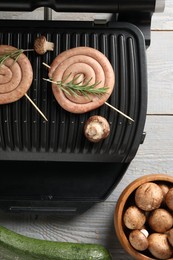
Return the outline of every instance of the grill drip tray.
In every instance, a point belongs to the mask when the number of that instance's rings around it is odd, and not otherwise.
[[[27,21],[0,21],[0,44],[6,44],[25,49],[32,49],[35,38],[43,33],[48,40],[54,42],[55,50],[40,56],[33,52],[28,52],[27,55],[33,67],[34,79],[32,85],[27,93],[47,117],[49,122],[45,121],[25,97],[16,102],[0,106],[0,158],[1,162],[2,182],[0,192],[1,208],[5,209],[31,211],[58,211],[58,205],[65,202],[69,206],[74,204],[72,211],[76,212],[76,203],[86,202],[90,204],[96,201],[104,200],[120,180],[135,155],[142,140],[146,114],[147,100],[147,84],[145,50],[145,43],[142,33],[133,25],[126,23],[110,23],[103,25],[97,25],[92,22],[83,22]],[[135,120],[134,124],[105,105],[93,111],[79,115],[72,114],[62,109],[55,100],[49,83],[41,80],[48,77],[48,71],[41,63],[50,64],[61,51],[78,46],[89,46],[98,49],[108,57],[114,69],[116,81],[114,90],[108,102]],[[83,134],[84,123],[90,116],[97,114],[104,116],[110,124],[111,128],[110,136],[100,143],[94,144],[86,140]],[[17,173],[13,172],[14,168]]]

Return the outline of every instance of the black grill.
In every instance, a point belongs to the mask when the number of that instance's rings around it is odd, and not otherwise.
[[[79,204],[84,208],[89,204],[106,199],[124,174],[137,151],[144,138],[144,130],[147,104],[147,83],[145,49],[145,41],[142,33],[137,27],[127,23],[111,22],[99,25],[92,22],[28,21],[0,21],[0,44],[6,44],[25,49],[32,49],[34,40],[37,36],[44,34],[48,40],[55,43],[55,50],[42,56],[38,55],[34,52],[27,52],[26,54],[31,62],[34,74],[33,83],[27,93],[49,120],[46,122],[31,104],[25,96],[16,102],[0,106],[0,149],[1,171],[8,173],[3,176],[1,181],[0,202],[0,207],[13,211],[36,211],[77,213]],[[88,46],[98,49],[107,56],[111,63],[115,72],[115,88],[108,102],[132,118],[134,123],[113,110],[105,104],[101,107],[88,113],[78,115],[67,112],[59,106],[53,95],[50,83],[43,81],[42,78],[48,77],[48,70],[42,63],[50,64],[57,55],[63,51],[78,46]],[[111,129],[110,136],[99,143],[91,143],[84,136],[83,131],[84,123],[90,116],[97,114],[104,116],[110,124]]]

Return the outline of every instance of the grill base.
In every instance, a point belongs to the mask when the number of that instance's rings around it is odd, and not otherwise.
[[[127,169],[129,164],[115,163],[101,163],[59,162],[40,162],[10,161],[1,161],[1,171],[6,173],[1,177],[0,203],[0,207],[5,210],[15,212],[43,212],[50,213],[54,211],[59,214],[77,214],[82,212],[93,205],[93,203],[104,201],[110,194],[120,180]]]

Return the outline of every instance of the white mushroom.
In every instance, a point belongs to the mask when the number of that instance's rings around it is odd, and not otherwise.
[[[110,131],[110,127],[108,122],[104,117],[96,115],[93,116],[92,116],[85,122],[84,129],[84,133],[87,139],[90,141],[95,143],[100,141],[104,139],[109,136]]]
[[[166,234],[156,233],[151,233],[153,234],[149,235],[148,240],[149,245],[148,248],[151,254],[158,259],[167,259],[171,257],[173,252],[171,245],[168,243],[167,236]]]
[[[169,186],[165,183],[160,183],[158,184],[162,191],[163,195],[164,199],[166,195],[169,190]]]
[[[140,209],[135,206],[131,206],[129,207],[128,207],[124,213],[123,220],[126,227],[130,229],[141,229],[144,225],[146,221],[146,217],[144,212]]]
[[[143,230],[134,230],[130,232],[129,237],[129,241],[132,246],[137,250],[139,251],[143,251],[147,249],[148,247],[148,238],[147,240],[148,233],[145,229],[145,231]]]
[[[41,36],[36,38],[34,42],[34,49],[37,53],[41,55],[46,53],[48,51],[53,51],[54,49],[54,43],[52,42],[47,41],[45,36],[41,35]]]
[[[156,209],[150,213],[148,220],[149,225],[151,228],[153,230],[160,233],[163,233],[169,230],[173,225],[173,218],[170,212],[169,213],[166,209],[160,208],[158,209]]]
[[[161,189],[157,184],[150,182],[148,182],[141,185],[136,189],[135,194],[135,201],[137,206],[141,209],[146,211],[150,211],[160,207],[161,204],[163,200],[163,194]]]
[[[173,188],[169,189],[169,190],[166,195],[165,198],[165,202],[168,208],[172,210],[173,210]]]
[[[165,201],[166,195],[168,192],[170,188],[170,184],[169,186],[168,184],[163,182],[158,182],[160,183],[157,183],[161,189],[163,194],[163,198],[162,205],[161,206],[165,208],[166,204]]]

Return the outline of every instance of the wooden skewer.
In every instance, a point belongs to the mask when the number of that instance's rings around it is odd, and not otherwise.
[[[104,102],[104,104],[105,104],[111,108],[125,117],[133,122],[135,121],[133,119],[122,112],[107,102]],[[55,82],[53,82],[49,79],[42,78],[44,79],[42,80],[45,80],[49,82],[51,82],[55,84],[57,83]],[[51,67],[47,64],[43,62],[42,64],[47,67],[49,68]]]
[[[48,68],[51,68],[49,65],[43,62],[42,64]]]
[[[105,103],[106,105],[113,109],[117,112],[119,113],[128,119],[134,122],[134,120],[130,117],[125,114],[121,111],[116,108],[110,104],[106,102]]]
[[[56,81],[52,81],[52,80],[46,78],[42,78],[43,80],[54,84],[58,84],[57,83]]]
[[[36,105],[29,96],[25,93],[26,98],[27,98],[36,109],[47,122],[48,120],[45,116]]]
[[[34,49],[24,49],[23,51],[25,52],[34,51]]]

